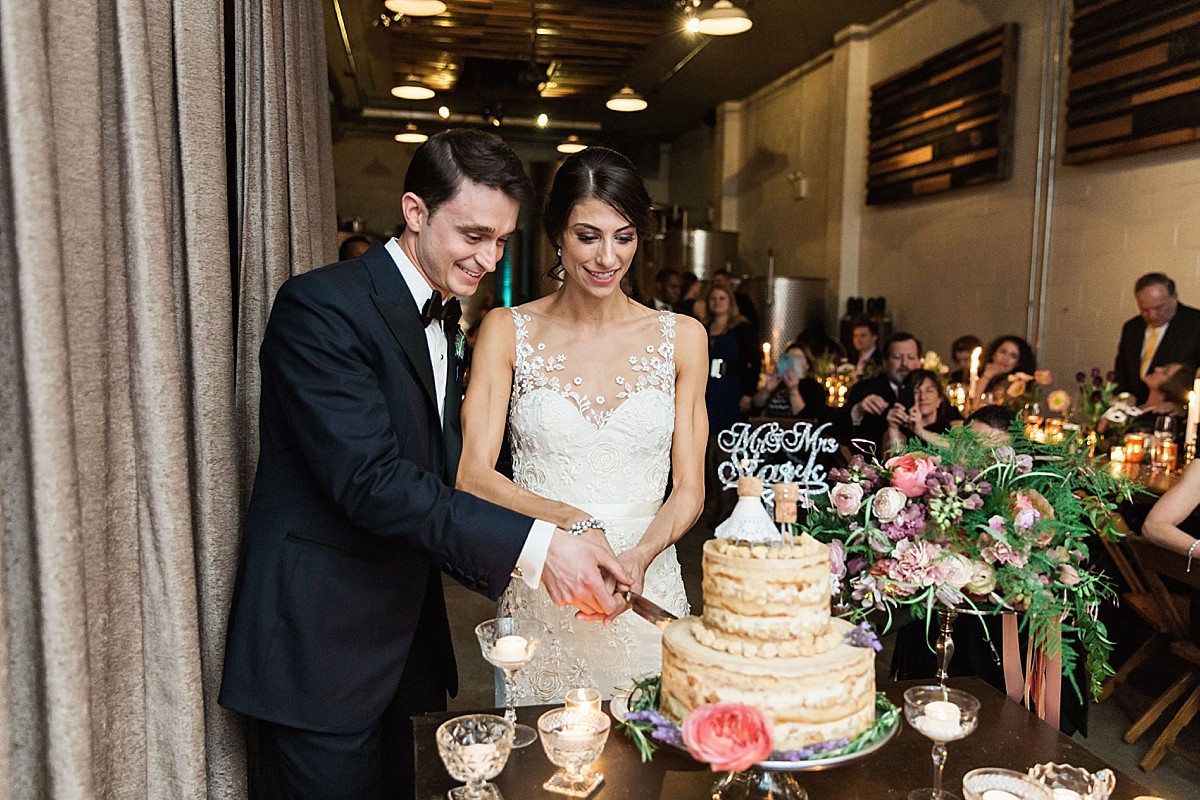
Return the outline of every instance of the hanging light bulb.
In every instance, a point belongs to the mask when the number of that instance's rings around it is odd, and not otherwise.
[[[556,150],[561,153],[568,154],[572,154],[580,151],[588,147],[580,139],[577,135],[572,134],[567,136],[565,140],[557,145]]]
[[[384,6],[392,12],[414,17],[432,16],[440,14],[446,10],[446,4],[440,0],[385,0]]]
[[[395,86],[391,90],[391,94],[397,98],[409,100],[425,100],[434,97],[436,93],[428,86],[414,76],[410,74],[405,80]]]
[[[718,36],[739,34],[750,29],[753,23],[743,10],[734,5],[730,0],[717,0],[711,9],[699,12],[697,16],[699,32],[708,35]]]
[[[616,93],[609,97],[605,104],[608,109],[621,112],[634,112],[644,110],[648,104],[645,99],[628,85],[626,85]]]
[[[410,122],[406,124],[402,132],[394,136],[395,141],[403,143],[411,143],[416,144],[423,143],[429,138],[427,134],[421,132],[415,124]]]

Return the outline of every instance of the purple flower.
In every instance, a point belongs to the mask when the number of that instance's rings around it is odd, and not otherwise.
[[[1076,380],[1080,383],[1084,383],[1087,377],[1084,372],[1081,371],[1076,373]]]
[[[1041,518],[1040,512],[1032,508],[1026,508],[1018,511],[1015,518],[1015,524],[1018,529],[1025,530],[1030,530]]]
[[[990,529],[997,534],[1003,534],[1005,527],[1005,521],[1003,517],[999,515],[994,515],[988,520],[987,524]]]
[[[889,522],[880,525],[880,529],[889,541],[893,542],[920,537],[924,533],[926,526],[925,507],[915,504],[910,504]]]
[[[844,641],[849,644],[856,647],[869,647],[878,652],[882,652],[882,645],[878,637],[867,622],[862,622],[856,627],[847,632],[844,637]]]
[[[1098,366],[1091,369],[1091,374],[1093,378],[1097,379],[1101,377],[1101,372]]]

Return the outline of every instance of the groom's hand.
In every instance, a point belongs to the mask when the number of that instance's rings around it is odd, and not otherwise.
[[[579,609],[584,618],[602,619],[617,611],[623,601],[614,594],[617,584],[630,584],[632,580],[606,543],[602,545],[584,536],[573,536],[557,530],[552,537],[542,574],[542,582],[555,605],[572,605]]]

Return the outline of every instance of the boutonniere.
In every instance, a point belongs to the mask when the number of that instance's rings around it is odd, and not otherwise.
[[[466,343],[466,336],[460,327],[456,331],[454,348],[455,366],[455,381],[462,380]]]

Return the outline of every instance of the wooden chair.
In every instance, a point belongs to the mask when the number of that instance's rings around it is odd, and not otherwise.
[[[1145,584],[1141,574],[1128,553],[1129,544],[1138,536],[1131,532],[1122,516],[1116,512],[1110,512],[1115,524],[1125,534],[1122,539],[1114,541],[1100,539],[1110,559],[1129,588],[1121,594],[1121,600],[1147,622],[1153,632],[1122,665],[1115,674],[1105,680],[1098,701],[1104,702],[1128,679],[1131,674],[1168,645],[1177,635],[1169,619],[1160,611],[1157,601]]]
[[[1143,770],[1150,771],[1157,767],[1168,750],[1173,747],[1176,737],[1200,710],[1200,647],[1188,626],[1186,598],[1172,593],[1161,579],[1167,577],[1200,592],[1200,569],[1190,573],[1185,570],[1186,558],[1163,549],[1136,535],[1127,540],[1154,605],[1156,614],[1165,622],[1166,635],[1170,637],[1170,651],[1185,662],[1187,668],[1182,676],[1170,686],[1124,734],[1125,741],[1132,744],[1181,697],[1188,693],[1188,697],[1139,763]]]

